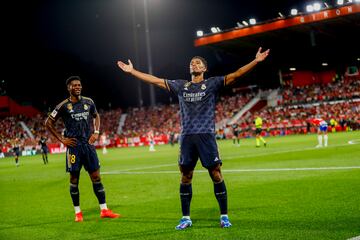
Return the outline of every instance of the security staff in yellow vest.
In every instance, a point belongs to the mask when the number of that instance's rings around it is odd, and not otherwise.
[[[261,117],[257,115],[256,116],[256,117],[254,121],[255,126],[256,142],[256,147],[260,147],[260,140],[264,145],[265,148],[266,146],[266,142],[261,135],[262,131],[262,127],[263,121]]]

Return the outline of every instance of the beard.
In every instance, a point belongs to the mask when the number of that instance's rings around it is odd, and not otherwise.
[[[193,71],[189,73],[193,76],[198,76],[202,74],[202,72],[199,72]]]

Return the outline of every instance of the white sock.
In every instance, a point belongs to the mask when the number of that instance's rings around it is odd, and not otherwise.
[[[101,210],[106,209],[107,209],[107,206],[105,202],[104,204],[100,204],[100,208]]]
[[[224,217],[228,217],[228,215],[226,214],[222,215],[220,215],[220,218]]]
[[[324,146],[327,146],[328,144],[328,135],[324,135]]]
[[[182,218],[190,220],[190,216],[183,216]]]
[[[318,143],[321,147],[322,145],[322,135],[318,135]]]
[[[74,206],[74,209],[76,214],[80,212],[81,212],[80,206]]]

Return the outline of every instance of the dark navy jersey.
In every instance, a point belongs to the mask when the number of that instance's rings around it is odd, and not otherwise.
[[[41,145],[41,148],[46,148],[47,147],[46,143],[47,139],[45,138],[41,138],[39,141],[39,145]]]
[[[183,135],[189,134],[208,133],[215,133],[215,110],[217,93],[225,85],[224,76],[219,77],[212,77],[197,83],[190,82],[186,80],[165,80],[165,84],[168,90],[176,94],[179,100],[182,131]]]
[[[91,128],[93,124],[93,120],[97,113],[96,107],[92,99],[85,97],[80,97],[79,101],[73,104],[68,98],[59,104],[48,117],[55,121],[60,117],[64,122],[65,128],[64,137],[72,138],[76,138],[79,142],[87,142],[91,135]]]

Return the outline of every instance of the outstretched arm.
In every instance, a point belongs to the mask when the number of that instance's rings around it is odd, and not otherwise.
[[[129,73],[137,78],[149,83],[156,85],[162,88],[166,89],[165,80],[154,76],[152,75],[141,72],[135,69],[134,69],[133,65],[130,60],[128,60],[128,64],[123,63],[125,62],[119,61],[117,63],[118,67],[124,71],[124,72]]]
[[[261,52],[262,48],[261,47],[259,48],[254,60],[240,68],[236,71],[225,76],[225,85],[228,85],[234,82],[235,79],[240,77],[251,70],[252,69],[260,62],[264,60],[265,60],[268,55],[270,50],[269,49],[263,52]]]

